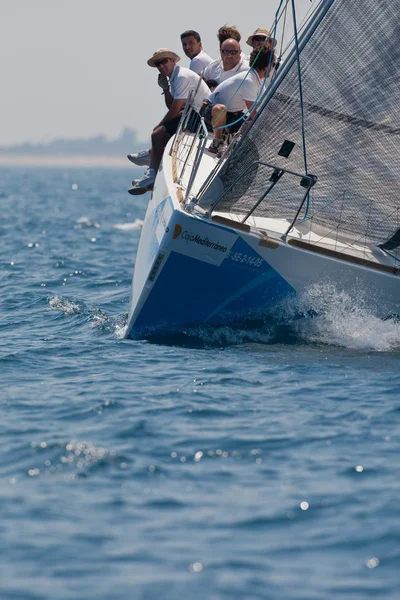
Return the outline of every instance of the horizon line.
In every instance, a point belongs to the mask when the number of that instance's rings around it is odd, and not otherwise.
[[[0,167],[11,167],[15,166],[36,167],[44,166],[51,167],[99,167],[128,168],[132,169],[133,165],[127,160],[126,155],[117,156],[97,155],[39,155],[0,155]]]

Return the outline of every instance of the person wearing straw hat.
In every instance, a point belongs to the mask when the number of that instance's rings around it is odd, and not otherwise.
[[[254,49],[252,50],[258,50],[262,45],[270,49],[275,49],[277,44],[277,40],[271,37],[270,31],[264,28],[260,27],[254,31],[254,33],[247,39],[246,43]]]
[[[170,93],[164,95],[168,111],[161,121],[154,127],[151,137],[152,144],[151,150],[140,154],[147,154],[149,167],[141,179],[135,181],[133,187],[128,191],[133,195],[142,194],[152,189],[165,147],[168,141],[177,131],[182,111],[187,100],[191,96],[192,105],[199,111],[202,104],[210,95],[210,90],[199,75],[189,69],[176,65],[180,58],[176,53],[166,48],[162,48],[155,51],[153,55],[147,62],[150,67],[158,69],[160,78],[168,78],[170,86]],[[146,164],[145,157],[141,156],[141,165]]]

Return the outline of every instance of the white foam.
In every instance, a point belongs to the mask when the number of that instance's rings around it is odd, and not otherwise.
[[[85,216],[81,216],[76,222],[74,229],[95,228],[101,228],[101,225],[98,223],[93,221],[89,218]]]
[[[115,327],[115,335],[117,339],[122,339],[126,336],[125,335],[127,329],[127,325],[125,324],[116,324]]]
[[[114,224],[112,227],[115,229],[123,231],[127,231],[138,230],[142,229],[143,224],[143,220],[137,218],[134,222],[128,223]]]
[[[114,326],[114,333],[116,338],[119,339],[123,339],[125,336],[127,328],[128,318],[128,313],[126,312],[119,316],[116,320]]]
[[[341,291],[337,292],[333,286],[329,284],[313,285],[296,303],[304,314],[311,311],[313,315],[298,322],[296,326],[298,333],[307,341],[333,344],[355,349],[365,350],[386,351],[400,349],[400,322],[394,318],[383,320],[374,315],[365,305],[362,296]]]
[[[109,322],[110,318],[100,311],[97,312],[93,314],[92,314],[90,318],[91,322],[91,327],[95,328],[96,327],[102,327],[106,326]]]
[[[81,312],[81,307],[76,303],[70,301],[62,297],[56,296],[49,299],[49,310],[60,311],[66,314],[77,314]]]

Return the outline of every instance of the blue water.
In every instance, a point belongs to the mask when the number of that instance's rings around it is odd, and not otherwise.
[[[135,169],[0,169],[1,312],[0,365],[1,415],[0,480],[0,600],[261,599],[398,599],[400,595],[400,323],[377,320],[359,305],[326,289],[313,289],[308,301],[321,315],[267,326],[252,332],[221,329],[157,343],[121,339],[129,303],[131,278],[147,197],[130,197],[126,192]]]

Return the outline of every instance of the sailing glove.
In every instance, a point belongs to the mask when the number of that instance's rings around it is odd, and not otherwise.
[[[158,76],[158,84],[162,89],[164,93],[167,91],[169,91],[169,82],[167,77],[160,74]]]

